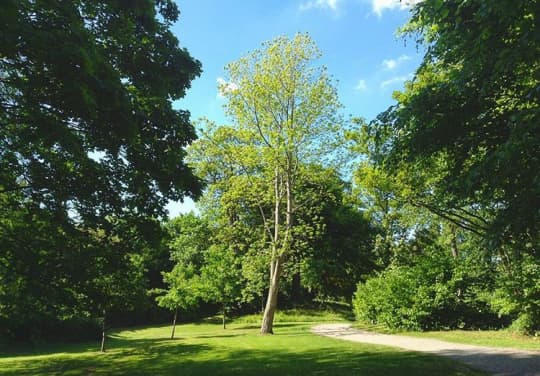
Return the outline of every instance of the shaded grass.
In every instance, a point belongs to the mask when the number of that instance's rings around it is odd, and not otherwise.
[[[281,375],[319,375],[323,376],[356,375],[379,375],[383,376],[404,375],[480,375],[459,364],[446,359],[384,347],[349,342],[313,335],[309,330],[313,323],[293,322],[278,322],[275,327],[276,334],[272,336],[262,336],[258,334],[258,324],[254,329],[249,317],[239,319],[224,331],[218,324],[190,324],[177,327],[178,339],[169,340],[170,326],[164,326],[123,330],[113,333],[109,342],[109,349],[104,355],[97,352],[98,344],[58,345],[52,348],[46,347],[34,350],[40,351],[41,355],[24,353],[0,356],[0,375],[201,375],[255,375],[260,376]],[[334,318],[324,314],[319,315],[324,319]]]
[[[516,333],[509,330],[460,330],[438,331],[432,331],[420,332],[392,330],[380,325],[355,323],[354,328],[361,329],[380,333],[391,334],[397,334],[425,338],[431,338],[438,339],[450,342],[474,345],[482,346],[511,348],[527,350],[540,351],[540,337],[527,336]]]

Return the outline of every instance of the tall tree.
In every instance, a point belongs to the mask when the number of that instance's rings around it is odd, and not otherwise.
[[[127,6],[124,1],[112,0],[98,2],[85,0],[18,1],[8,0],[0,3],[0,279],[12,288],[0,292],[0,316],[13,323],[11,312],[24,312],[35,321],[69,317],[79,301],[90,295],[97,299],[100,295],[85,281],[100,280],[106,283],[105,267],[117,261],[128,262],[130,249],[117,241],[108,242],[107,252],[86,252],[95,243],[94,234],[104,231],[104,238],[111,240],[117,236],[117,220],[122,221],[140,237],[155,238],[152,220],[165,214],[165,203],[169,200],[198,195],[201,185],[184,163],[185,148],[196,136],[187,111],[173,109],[172,101],[183,97],[192,80],[201,73],[200,63],[179,45],[170,28],[180,14],[172,0],[143,0]],[[28,308],[17,307],[19,294]],[[123,232],[118,239],[129,240]]]
[[[228,75],[220,89],[227,102],[225,108],[233,123],[230,127],[209,127],[194,151],[193,159],[203,175],[216,176],[215,169],[209,168],[208,162],[209,158],[219,159],[225,165],[229,178],[224,192],[232,192],[235,186],[237,195],[243,190],[246,199],[256,208],[264,227],[262,237],[269,253],[269,289],[260,332],[266,334],[273,333],[273,321],[277,303],[280,279],[284,265],[295,246],[295,216],[299,206],[294,194],[301,164],[333,156],[335,140],[340,140],[340,119],[338,115],[339,103],[336,90],[324,67],[314,66],[314,61],[321,54],[308,35],[298,34],[292,38],[281,37],[263,44],[263,48],[253,52],[226,67]],[[202,156],[201,150],[205,150],[206,156]]]

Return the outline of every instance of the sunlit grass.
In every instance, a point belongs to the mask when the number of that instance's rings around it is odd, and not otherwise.
[[[233,375],[237,376],[248,375],[266,376],[273,375],[320,375],[324,376],[355,375],[478,375],[462,365],[446,359],[384,347],[348,342],[314,335],[310,331],[315,316],[321,321],[338,321],[331,313],[297,312],[284,313],[275,327],[276,334],[272,336],[260,336],[258,321],[252,322],[252,316],[237,319],[224,331],[219,324],[207,323],[181,325],[177,327],[178,339],[170,340],[170,326],[138,328],[114,332],[108,344],[108,351],[104,354],[98,353],[98,343],[44,346],[33,350],[40,354],[19,353],[0,356],[0,375]],[[282,319],[293,317],[298,320],[286,322]]]

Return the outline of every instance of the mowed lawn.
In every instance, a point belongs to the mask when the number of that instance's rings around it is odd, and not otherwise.
[[[139,328],[112,332],[106,354],[98,353],[98,343],[42,346],[31,350],[0,354],[0,375],[231,375],[280,375],[317,375],[321,376],[356,375],[482,375],[458,363],[446,359],[383,347],[353,343],[317,336],[311,333],[309,328],[316,323],[302,321],[278,322],[275,327],[276,334],[272,336],[262,336],[258,334],[258,325],[249,318],[236,321],[223,330],[218,323],[187,324],[176,327],[177,339],[169,340],[171,326]]]

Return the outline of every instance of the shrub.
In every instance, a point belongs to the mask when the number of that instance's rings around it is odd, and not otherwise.
[[[382,324],[392,329],[419,330],[433,330],[438,329],[482,327],[496,325],[497,317],[490,309],[487,303],[480,300],[474,288],[466,289],[467,282],[461,273],[455,273],[459,268],[459,261],[453,260],[449,254],[435,253],[418,256],[413,265],[394,265],[363,283],[359,283],[353,301],[353,306],[357,320],[364,322],[376,324]]]

